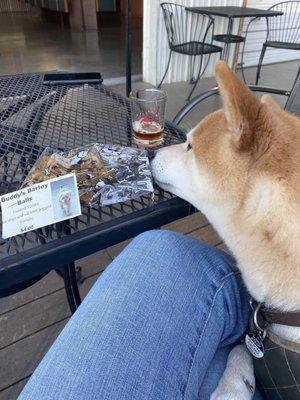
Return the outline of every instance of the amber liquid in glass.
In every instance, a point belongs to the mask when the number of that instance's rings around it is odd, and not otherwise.
[[[156,122],[142,123],[139,121],[135,121],[133,124],[133,134],[136,141],[141,143],[144,144],[153,144],[158,142],[158,143],[162,141],[164,135],[164,131],[159,123]]]

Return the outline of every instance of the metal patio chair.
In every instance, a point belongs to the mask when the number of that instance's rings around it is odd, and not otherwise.
[[[282,11],[284,15],[273,18],[267,18],[267,34],[265,42],[263,44],[258,64],[255,84],[257,85],[259,80],[263,60],[267,47],[280,49],[293,50],[300,50],[300,1],[286,1],[275,4],[268,9],[271,10]]]
[[[284,109],[300,117],[300,68],[299,68],[295,81],[291,90],[284,90],[261,86],[251,85],[247,86],[254,92],[268,93],[278,95],[286,96],[287,100]],[[215,87],[196,96],[191,100],[178,112],[173,120],[173,124],[179,125],[189,112],[191,112],[194,108],[205,100],[220,93],[218,87]]]
[[[232,44],[236,44],[241,43],[245,41],[245,37],[239,35],[224,33],[226,34],[218,34],[213,36],[213,39],[214,41],[224,43],[224,50],[226,47],[226,45]],[[225,50],[224,51],[225,53]]]
[[[191,82],[194,83],[193,87],[188,97],[189,100],[194,91],[199,80],[206,70],[211,54],[222,52],[222,48],[212,44],[213,31],[214,25],[214,20],[211,16],[202,14],[193,14],[186,11],[185,7],[177,4],[169,3],[162,3],[161,5],[168,39],[169,49],[170,50],[166,70],[158,86],[160,88],[165,78],[169,68],[172,55],[173,52],[192,57],[191,64]],[[192,73],[194,72],[195,60],[200,55],[200,66],[196,78],[192,80]],[[209,56],[204,66],[203,60],[205,55]]]

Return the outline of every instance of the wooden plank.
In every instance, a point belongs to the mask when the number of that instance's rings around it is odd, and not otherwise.
[[[3,315],[0,318],[0,324],[1,328],[0,335],[0,350],[8,346],[29,336],[34,334],[38,331],[69,317],[71,315],[67,301],[64,288],[47,296],[43,297]],[[83,282],[83,283],[80,287],[80,292],[83,299],[97,279],[99,275],[95,275]]]
[[[54,323],[70,316],[70,313],[63,289],[57,292],[19,308],[7,314],[2,315],[0,318],[1,329],[0,338],[0,353],[5,347],[9,346],[23,338],[29,336],[42,329]]]
[[[0,352],[0,365],[6,367],[0,369],[0,390],[3,390],[17,382],[21,381],[24,377],[28,377],[32,373],[48,350],[67,322],[67,319],[63,321],[53,325],[8,347]]]
[[[186,234],[191,232],[203,226],[208,224],[208,222],[206,218],[201,212],[196,212],[198,213],[193,214],[181,219],[175,221],[169,224],[163,226],[162,229],[165,229],[183,233]]]
[[[63,288],[63,280],[55,272],[51,272],[46,276],[38,282],[32,286],[20,292],[2,299],[0,299],[0,315],[1,315],[20,306],[36,299],[42,296],[48,295],[52,292]]]
[[[223,241],[218,235],[211,225],[208,225],[204,227],[199,229],[198,229],[188,235],[196,239],[203,241],[203,242],[212,246],[217,246],[217,245],[222,243]]]
[[[103,271],[111,261],[111,259],[108,254],[106,250],[102,250],[102,251],[92,254],[87,257],[81,259],[76,262],[76,265],[81,267],[82,269],[82,275],[83,279],[87,278],[97,273],[99,273]]]
[[[17,399],[17,398],[29,379],[30,378],[26,378],[24,379],[23,379],[19,382],[4,390],[0,392],[0,400],[13,400]]]
[[[41,329],[42,325],[40,326],[40,330],[21,339],[0,351],[0,365],[6,365],[6,368],[0,369],[0,391],[12,386],[14,382],[18,382],[31,374],[68,320],[69,312],[65,301],[65,319],[59,322],[55,322],[51,325],[46,327],[45,329]],[[95,275],[84,282],[82,295],[86,294],[97,278]],[[63,306],[56,308],[55,311],[59,311],[62,317]],[[22,316],[22,320],[25,321],[28,317],[24,312]],[[29,315],[31,319],[28,324],[33,323],[33,314]],[[44,314],[43,310],[40,314]],[[49,319],[48,324],[51,323]]]
[[[5,371],[0,369],[0,389],[10,387],[16,382],[19,383],[32,374],[35,369],[56,338],[67,322],[66,320],[38,332],[36,335],[31,336],[0,352],[0,361],[1,365],[6,365]]]
[[[187,234],[208,224],[206,217],[202,213],[198,212],[198,213],[193,214],[181,219],[175,221],[169,224],[163,226],[160,228],[170,230]],[[107,252],[112,259],[116,258],[119,253],[129,244],[131,240],[128,240],[123,242],[107,248]]]
[[[231,253],[229,249],[226,245],[225,243],[222,243],[216,246],[216,247],[228,253]]]
[[[132,239],[131,239],[124,241],[108,248],[106,250],[109,256],[113,259],[115,259],[122,250],[129,244]]]
[[[63,288],[63,281],[54,270],[34,285],[20,292],[2,299],[0,299],[0,315],[28,303],[41,297]],[[82,259],[75,264],[82,267],[82,277],[85,279],[95,274],[100,272],[110,263],[111,259],[106,251],[104,250]]]

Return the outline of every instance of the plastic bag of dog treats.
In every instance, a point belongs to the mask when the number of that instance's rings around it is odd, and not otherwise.
[[[37,183],[71,173],[75,173],[76,175],[79,194],[81,204],[90,206],[97,205],[103,206],[138,198],[143,195],[151,195],[153,192],[153,187],[152,180],[147,152],[141,149],[135,148],[112,145],[95,143],[95,144],[83,147],[65,151],[60,151],[49,147],[45,149],[28,174],[22,186],[30,186]]]

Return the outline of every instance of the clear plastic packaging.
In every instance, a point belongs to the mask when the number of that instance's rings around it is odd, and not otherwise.
[[[146,150],[135,148],[104,144],[95,144],[79,148],[66,151],[60,151],[47,147],[28,174],[22,186],[29,186],[43,181],[74,172],[76,174],[80,200],[81,204],[86,205],[109,205],[137,198],[143,195],[151,195],[153,192],[152,178]]]

